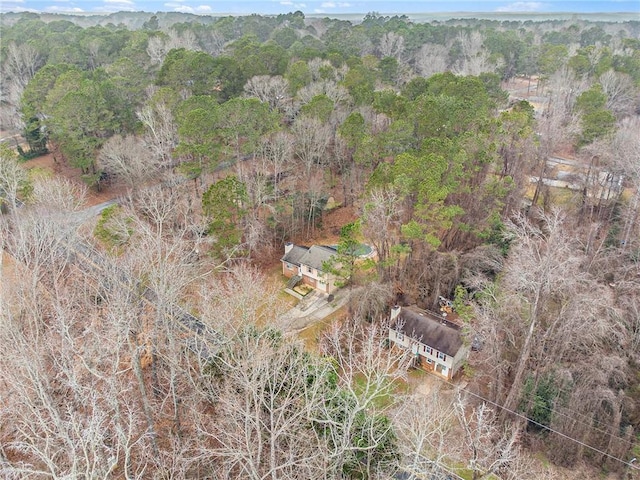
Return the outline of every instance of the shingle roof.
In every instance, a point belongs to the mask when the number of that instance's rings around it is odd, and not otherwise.
[[[323,270],[323,263],[329,260],[332,256],[336,254],[336,250],[330,247],[324,246],[313,245],[300,260],[301,264],[307,265],[318,270]]]
[[[391,328],[437,350],[453,357],[463,345],[462,339],[459,326],[420,309],[403,306],[398,316],[392,323]]]
[[[282,257],[282,261],[297,265],[299,266],[301,264],[300,261],[307,253],[310,250],[306,247],[294,245],[291,250]]]

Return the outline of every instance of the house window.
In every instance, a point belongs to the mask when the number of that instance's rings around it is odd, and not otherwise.
[[[427,358],[426,360],[428,364],[432,364],[433,362],[434,361],[430,358]]]
[[[447,360],[445,359],[447,359],[445,354],[441,352],[438,352],[437,357],[437,358],[442,360],[445,361]]]
[[[294,268],[293,265],[287,262],[286,264],[286,268],[288,269],[292,269]]]
[[[429,355],[432,355],[433,353],[433,351],[431,347],[424,345],[423,346],[423,352]]]
[[[403,333],[399,332],[396,332],[396,337],[398,341],[402,342],[404,340],[404,336]]]

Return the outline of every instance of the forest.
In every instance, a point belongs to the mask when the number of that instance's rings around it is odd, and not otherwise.
[[[517,21],[458,19],[422,23],[372,12],[355,22],[332,18],[307,18],[300,11],[284,15],[223,17],[144,12],[88,16],[0,13],[0,352],[0,477],[10,479],[436,479],[640,479],[640,23],[573,20]],[[436,311],[445,297],[463,324],[464,342],[476,344],[458,378],[446,383],[414,368],[411,353],[388,345],[389,309],[397,303]],[[336,245],[344,306],[308,329],[294,331],[281,320],[296,302],[286,293],[280,260],[286,243]],[[376,260],[356,261],[351,247],[364,242],[376,251]]]

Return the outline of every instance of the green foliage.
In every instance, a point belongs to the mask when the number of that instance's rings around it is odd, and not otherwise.
[[[406,84],[402,90],[402,95],[410,101],[414,101],[419,97],[427,92],[428,83],[426,78],[422,77],[416,77],[411,80]]]
[[[607,95],[602,91],[602,87],[598,84],[595,84],[588,90],[579,95],[576,101],[576,109],[583,112],[589,112],[605,108],[607,100]]]
[[[32,117],[27,121],[26,121],[23,135],[29,146],[29,152],[23,152],[22,148],[18,145],[18,152],[23,159],[30,159],[47,153],[47,137],[46,132],[41,123],[38,117]]]
[[[459,316],[463,321],[468,322],[473,318],[473,308],[469,302],[469,294],[467,290],[461,285],[456,285],[454,292],[453,309]]]
[[[489,222],[489,228],[483,231],[480,236],[484,241],[486,243],[494,245],[499,249],[503,256],[506,256],[509,250],[513,238],[507,235],[506,228],[499,215],[493,214]]]
[[[325,95],[321,94],[314,97],[306,104],[302,106],[300,112],[304,115],[318,120],[323,123],[327,123],[334,109],[334,102]]]
[[[220,121],[220,108],[215,98],[210,96],[193,96],[183,102],[177,109],[176,119],[178,126],[179,141],[175,154],[198,160],[215,160],[219,157],[221,148],[221,141],[218,130]]]
[[[285,78],[289,81],[290,91],[291,95],[295,95],[300,88],[311,83],[312,79],[311,73],[306,62],[300,60],[291,64],[285,74]]]
[[[379,62],[378,67],[380,78],[383,82],[387,84],[394,85],[397,83],[399,71],[399,64],[396,58],[392,57],[385,57]]]
[[[129,240],[133,233],[132,220],[124,215],[121,207],[117,205],[111,205],[103,210],[96,224],[94,231],[94,236],[103,242],[111,249],[117,249],[124,246]]]
[[[356,416],[351,437],[351,443],[356,449],[351,451],[343,466],[343,472],[348,478],[365,480],[369,478],[367,474],[368,470],[367,460],[373,459],[371,467],[387,464],[394,464],[399,458],[398,443],[397,438],[393,430],[391,420],[385,415],[361,412]]]
[[[54,65],[50,64],[39,70],[36,74],[26,86],[21,99],[21,111],[23,118],[27,121],[34,118],[42,119],[46,111],[45,104],[49,93],[56,83],[59,77],[73,68],[72,66],[65,64]]]
[[[218,83],[216,63],[211,56],[203,52],[196,52],[181,48],[171,50],[167,55],[158,74],[156,82],[158,86],[168,86],[178,92],[185,90],[195,95],[204,95],[213,94],[216,86]]]
[[[388,89],[374,92],[373,108],[380,113],[384,113],[392,118],[398,119],[402,119],[406,112],[408,107],[408,103],[406,98],[396,93],[394,90]]]
[[[601,110],[597,110],[583,114],[582,119],[582,133],[580,137],[580,144],[585,145],[591,143],[595,140],[606,136],[610,134],[615,130],[616,120],[615,115],[608,110],[603,109]]]
[[[95,166],[95,152],[109,136],[113,134],[118,125],[113,109],[118,107],[109,98],[109,82],[103,79],[97,71],[95,79],[76,70],[71,69],[63,73],[57,78],[53,87],[47,94],[44,110],[47,115],[40,120],[46,127],[51,141],[58,145],[65,158],[73,167],[80,168],[85,175],[93,175],[97,173]]]
[[[338,128],[338,132],[345,141],[349,148],[356,149],[365,135],[365,122],[363,116],[358,112],[352,112]]]
[[[549,76],[551,75],[561,68],[568,58],[568,48],[564,45],[555,45],[547,43],[542,45],[540,54],[538,58],[538,70],[544,75]]]
[[[245,206],[247,199],[246,186],[234,176],[229,176],[211,185],[203,195],[202,201],[203,213],[209,220],[207,233],[215,238],[215,253],[223,253],[240,244],[242,237],[241,222],[246,213]]]
[[[340,287],[344,287],[351,282],[358,267],[358,248],[360,244],[357,238],[360,232],[361,226],[359,220],[343,226],[340,231],[340,239],[336,248],[336,254],[329,260],[323,263],[323,271],[331,274],[337,277],[335,284]]]
[[[376,74],[362,65],[358,65],[349,69],[342,83],[342,85],[348,89],[356,105],[367,105],[371,104],[373,100],[375,78]]]
[[[614,131],[616,122],[615,116],[606,107],[607,98],[600,85],[596,84],[588,90],[582,93],[576,100],[576,110],[582,114],[581,119],[582,133],[579,139],[579,144],[584,145],[591,143],[595,140],[606,136],[610,134]]]
[[[406,153],[397,157],[394,167],[394,185],[406,196],[415,197],[414,222],[408,231],[413,235],[418,232],[416,222],[419,222],[425,240],[433,246],[439,246],[438,232],[451,226],[453,218],[461,214],[461,209],[454,205],[447,205],[445,201],[449,194],[453,193],[457,187],[460,173],[456,167],[456,162],[450,162],[446,157],[434,154],[416,155]]]
[[[549,426],[552,420],[554,408],[557,402],[562,400],[562,392],[557,382],[553,373],[548,373],[536,379],[533,375],[529,375],[525,381],[523,388],[523,392],[519,407],[520,411],[534,422],[529,422],[529,427],[538,430],[544,430],[543,426]]]

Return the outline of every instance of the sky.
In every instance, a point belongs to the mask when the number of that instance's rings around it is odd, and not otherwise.
[[[482,0],[471,1],[415,0],[371,0],[367,1],[353,0],[346,1],[286,0],[99,0],[0,0],[0,12],[22,11],[70,13],[98,13],[124,11],[172,11],[211,15],[226,14],[281,14],[299,10],[306,14],[325,14],[329,15],[377,12],[384,14],[447,12],[567,12],[583,13],[604,12],[636,12],[640,21],[640,0],[584,0],[578,1],[550,0],[536,1]]]

